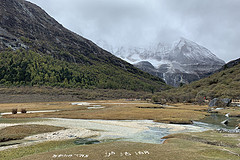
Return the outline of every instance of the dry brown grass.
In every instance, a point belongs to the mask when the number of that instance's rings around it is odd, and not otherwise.
[[[36,110],[59,109],[64,111],[49,113],[41,113],[27,114],[9,115],[3,116],[9,118],[22,118],[45,117],[65,118],[82,119],[93,119],[116,120],[153,120],[157,122],[172,123],[178,123],[189,124],[193,120],[198,120],[205,117],[206,113],[207,106],[201,106],[186,104],[176,104],[172,107],[166,107],[154,109],[153,107],[159,107],[159,105],[157,104],[148,103],[144,101],[136,101],[114,100],[107,100],[102,101],[88,101],[89,103],[93,103],[101,105],[105,107],[104,109],[89,110],[86,106],[72,106],[69,102],[45,103],[37,103],[21,104],[17,104],[21,107],[22,106],[28,110]],[[0,108],[6,110],[10,107],[2,103],[2,107],[0,104]],[[142,107],[150,107],[148,108],[140,108]],[[123,104],[116,104],[121,103]]]
[[[3,103],[12,103],[45,102],[58,102],[69,101],[90,100],[106,100],[119,99],[128,98],[147,99],[151,98],[153,94],[152,93],[139,91],[124,90],[98,89],[87,89],[71,88],[67,88],[45,87],[31,87],[26,86],[24,87],[0,87],[0,102]]]
[[[65,129],[61,127],[50,126],[46,125],[15,125],[17,126],[12,126],[4,128],[0,130],[0,142],[4,142],[12,140],[16,140],[23,139],[23,138],[31,135],[43,133],[56,131],[58,130]]]
[[[77,106],[74,106],[72,105],[68,102],[35,102],[31,103],[12,103],[6,104],[8,103],[0,104],[0,112],[11,112],[12,107],[13,108],[18,108],[16,109],[21,110],[23,108],[27,110],[28,111],[48,110],[59,110],[72,109],[76,109]]]

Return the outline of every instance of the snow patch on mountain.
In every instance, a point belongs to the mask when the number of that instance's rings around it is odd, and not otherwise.
[[[176,86],[183,82],[186,83],[190,83],[191,81],[200,79],[214,71],[219,69],[220,67],[226,63],[211,52],[211,51],[204,47],[199,45],[196,43],[185,38],[181,38],[177,41],[173,42],[172,45],[160,43],[154,44],[146,48],[130,47],[126,47],[114,48],[109,45],[102,43],[98,43],[98,45],[103,46],[107,50],[111,52],[115,55],[119,57],[141,69],[152,74],[160,77],[164,79],[167,83],[171,85]],[[155,70],[154,70],[146,63],[140,63],[143,62],[149,62],[154,66]]]

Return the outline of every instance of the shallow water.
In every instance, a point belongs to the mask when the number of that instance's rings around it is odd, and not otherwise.
[[[64,127],[69,128],[84,128],[95,131],[98,131],[100,134],[100,136],[96,138],[99,140],[114,139],[119,139],[127,141],[147,143],[152,143],[159,144],[165,141],[161,138],[168,135],[173,133],[192,132],[198,132],[207,130],[212,128],[208,127],[204,127],[195,125],[184,125],[166,124],[154,122],[150,120],[121,120],[123,121],[117,120],[92,120],[74,119],[52,118],[47,121],[27,123],[30,124],[39,124],[52,125]]]
[[[92,131],[96,131],[100,133],[100,136],[93,138],[99,141],[104,141],[111,140],[118,141],[116,140],[138,142],[145,143],[160,144],[164,142],[163,137],[172,134],[176,133],[193,132],[199,132],[216,129],[222,128],[226,128],[230,129],[234,128],[237,123],[238,117],[227,117],[214,114],[212,116],[208,116],[199,122],[195,121],[192,125],[166,124],[154,122],[151,120],[93,120],[75,119],[53,118],[37,118],[15,119],[10,119],[0,118],[0,129],[2,124],[12,125],[23,124],[36,124],[60,126],[62,127],[76,129],[84,128]],[[4,143],[1,143],[0,148],[4,146],[12,145],[20,143],[28,143],[24,139],[19,141],[12,141]],[[221,122],[226,119],[229,119],[229,126],[224,126]],[[32,144],[32,141],[28,142]]]
[[[204,122],[204,123],[208,124],[208,126],[216,127],[213,129],[220,128],[234,129],[239,122],[236,120],[239,120],[240,118],[238,117],[227,117],[223,115],[213,114],[210,115],[212,116],[208,116],[201,120],[200,121],[200,122]],[[228,122],[228,125],[225,125],[221,123],[221,122],[225,120],[228,120],[229,124]]]

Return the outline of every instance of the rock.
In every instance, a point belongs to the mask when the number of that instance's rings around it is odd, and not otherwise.
[[[209,103],[209,107],[217,107],[215,106],[220,107],[226,107],[230,106],[232,100],[228,98],[222,98],[224,99],[217,98],[212,99]]]
[[[216,98],[212,99],[209,103],[209,107],[213,107],[218,105],[217,104],[218,98]]]
[[[224,98],[220,100],[227,106],[231,106],[230,105],[232,101],[233,100],[228,98]]]
[[[228,120],[225,120],[221,122],[222,124],[227,125],[228,125]]]

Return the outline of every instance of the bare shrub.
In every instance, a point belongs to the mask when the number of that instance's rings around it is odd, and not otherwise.
[[[19,109],[12,109],[12,114],[17,114],[17,110]]]
[[[24,107],[22,110],[21,108],[21,113],[27,113],[27,111]]]

